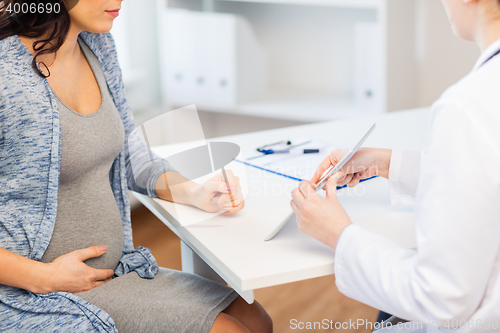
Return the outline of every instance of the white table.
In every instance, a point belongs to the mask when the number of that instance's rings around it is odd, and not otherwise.
[[[231,286],[249,303],[254,302],[254,290],[261,288],[333,274],[334,256],[333,250],[299,231],[294,220],[290,221],[274,239],[268,242],[262,240],[263,233],[259,226],[259,215],[267,212],[249,212],[239,217],[225,215],[187,227],[180,227],[171,214],[151,198],[135,193],[135,196],[175,233],[181,238],[182,266],[183,271],[194,273]],[[374,116],[300,126],[219,138],[213,141],[225,141],[237,143],[244,152],[264,144],[297,137],[308,137],[347,147],[357,141],[372,123],[377,122],[377,128],[364,146],[420,150],[426,142],[427,130],[428,109],[419,109]],[[388,184],[385,179],[379,178],[364,183],[357,189],[346,189],[339,192],[339,198],[354,223],[384,235],[407,247],[415,247],[414,216],[412,211],[395,210],[390,207]],[[276,177],[275,181],[285,181]]]

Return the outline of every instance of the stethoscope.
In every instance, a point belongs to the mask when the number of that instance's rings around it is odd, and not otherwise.
[[[480,67],[481,67],[491,60],[495,57],[500,54],[500,48],[498,51],[491,56],[485,61],[483,63]]]

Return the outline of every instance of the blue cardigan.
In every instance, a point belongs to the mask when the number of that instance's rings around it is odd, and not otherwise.
[[[56,101],[47,80],[37,75],[31,66],[33,56],[16,35],[0,40],[0,246],[30,259],[40,261],[51,239],[56,217],[62,140],[60,123]],[[110,183],[122,217],[124,236],[122,257],[115,273],[116,277],[134,271],[144,278],[153,278],[159,268],[149,249],[141,247],[133,249],[128,188],[155,197],[154,186],[155,180],[170,167],[165,163],[151,163],[147,147],[135,129],[135,123],[124,93],[124,86],[113,39],[110,34],[97,34],[82,32],[80,36],[98,58],[103,69],[109,90],[123,122],[128,143],[115,160],[110,171]],[[43,295],[0,284],[0,331],[24,332],[37,331],[51,331],[72,332],[83,331],[116,332],[116,327],[112,319],[107,313],[72,293],[60,292]],[[133,163],[135,173],[147,170],[147,177],[142,176],[143,184],[139,186],[131,171]]]

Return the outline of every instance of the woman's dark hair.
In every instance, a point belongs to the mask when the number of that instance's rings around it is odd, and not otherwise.
[[[23,36],[37,39],[33,44],[35,55],[32,62],[32,66],[36,73],[42,77],[46,78],[50,76],[50,71],[45,63],[39,63],[47,69],[48,74],[46,76],[37,65],[37,58],[44,54],[56,53],[63,44],[67,36],[70,25],[70,18],[67,9],[63,0],[0,0],[0,40],[15,35]]]

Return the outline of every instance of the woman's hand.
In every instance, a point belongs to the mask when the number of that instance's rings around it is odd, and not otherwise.
[[[343,177],[338,178],[338,186],[346,185],[352,187],[358,185],[360,180],[370,178],[374,176],[381,176],[387,179],[388,178],[390,162],[392,150],[375,148],[360,148],[347,164],[341,169]],[[332,151],[327,158],[325,158],[316,171],[311,181],[313,183],[317,183],[318,180],[327,169],[332,165],[334,166],[347,154],[348,150],[337,149]]]
[[[239,183],[239,178],[233,175],[232,170],[225,170],[230,188],[229,192],[223,174],[221,173],[202,184],[198,184],[188,179],[174,171],[167,172],[158,178],[155,184],[155,189],[157,194],[161,199],[181,204],[192,205],[208,212],[214,212],[223,211],[226,213],[234,214],[244,208],[244,201]]]
[[[193,196],[194,204],[195,206],[208,212],[224,211],[226,213],[233,214],[243,209],[245,205],[239,182],[239,177],[235,176],[231,170],[225,170],[230,188],[228,188],[222,173],[221,173],[204,183],[197,186],[194,191]]]
[[[306,181],[300,183],[298,188],[292,191],[292,197],[291,206],[297,217],[296,220],[300,231],[311,236],[334,249],[335,249],[339,238],[343,230],[351,224],[351,220],[338,200],[336,187],[340,180],[343,176],[341,172],[332,175],[325,186],[326,192],[326,200],[315,191],[315,186],[313,183]]]
[[[112,279],[114,271],[110,269],[94,269],[83,262],[88,259],[98,257],[105,253],[108,248],[104,245],[100,246],[94,246],[84,249],[76,250],[54,259],[51,263],[47,264],[49,268],[49,272],[47,277],[49,286],[46,291],[41,293],[60,292],[67,292],[76,293],[90,290]]]

